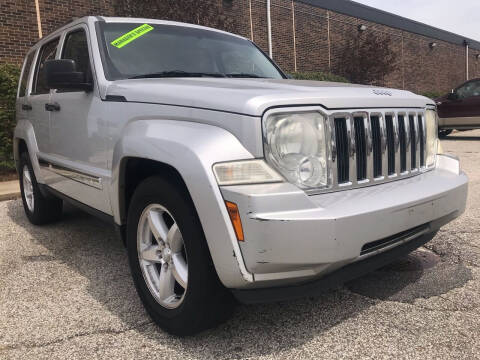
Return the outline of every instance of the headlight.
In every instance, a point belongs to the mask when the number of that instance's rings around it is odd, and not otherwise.
[[[318,112],[306,112],[302,113],[284,113],[271,115],[264,121],[265,151],[265,158],[289,181],[304,189],[313,188],[325,188],[329,186],[329,180],[327,164],[327,145],[325,131],[326,122],[324,116]]]
[[[438,122],[437,113],[433,110],[427,110],[426,113],[426,166],[429,167],[433,166],[435,164],[436,156],[438,152]]]

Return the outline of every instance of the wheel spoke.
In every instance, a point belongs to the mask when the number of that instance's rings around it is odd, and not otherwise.
[[[185,289],[186,289],[188,281],[188,267],[182,254],[180,253],[176,253],[172,255],[172,264],[173,262],[172,271],[173,275],[176,281]]]
[[[23,169],[23,191],[28,209],[32,212],[33,212],[34,208],[34,194],[32,181],[32,177],[29,170],[27,166],[25,165]]]
[[[29,171],[24,171],[24,176],[27,181],[28,185],[31,185],[31,179]]]
[[[161,256],[160,251],[161,251],[159,246],[158,245],[154,245],[149,247],[142,251],[141,252],[141,256],[142,260],[143,260],[154,263],[160,263],[162,259]]]
[[[169,245],[173,253],[176,253],[182,250],[183,246],[183,239],[180,231],[176,223],[174,223],[168,232],[166,241]]]
[[[150,229],[156,240],[160,245],[161,240],[162,241],[166,241],[168,232],[168,228],[162,216],[162,213],[158,212],[159,211],[150,210],[148,214],[148,221]]]
[[[172,273],[171,267],[167,264],[163,264],[161,268],[159,280],[159,286],[158,290],[160,299],[165,301],[175,295],[174,290],[175,280]]]

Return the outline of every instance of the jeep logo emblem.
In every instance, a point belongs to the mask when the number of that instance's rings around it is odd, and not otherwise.
[[[374,89],[372,90],[375,95],[393,96],[391,95],[393,95],[391,91],[378,89]]]

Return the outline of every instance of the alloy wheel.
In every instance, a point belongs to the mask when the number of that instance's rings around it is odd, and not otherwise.
[[[171,310],[181,305],[184,299],[186,293],[188,281],[188,264],[186,251],[182,235],[176,221],[168,210],[160,204],[152,204],[145,209],[140,217],[137,234],[137,248],[140,266],[145,281],[152,295],[160,305]]]

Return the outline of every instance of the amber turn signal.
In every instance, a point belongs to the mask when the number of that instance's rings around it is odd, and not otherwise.
[[[244,241],[244,235],[240,216],[237,205],[234,203],[227,201],[225,201],[225,202],[229,216],[235,231],[236,235],[238,241]]]

